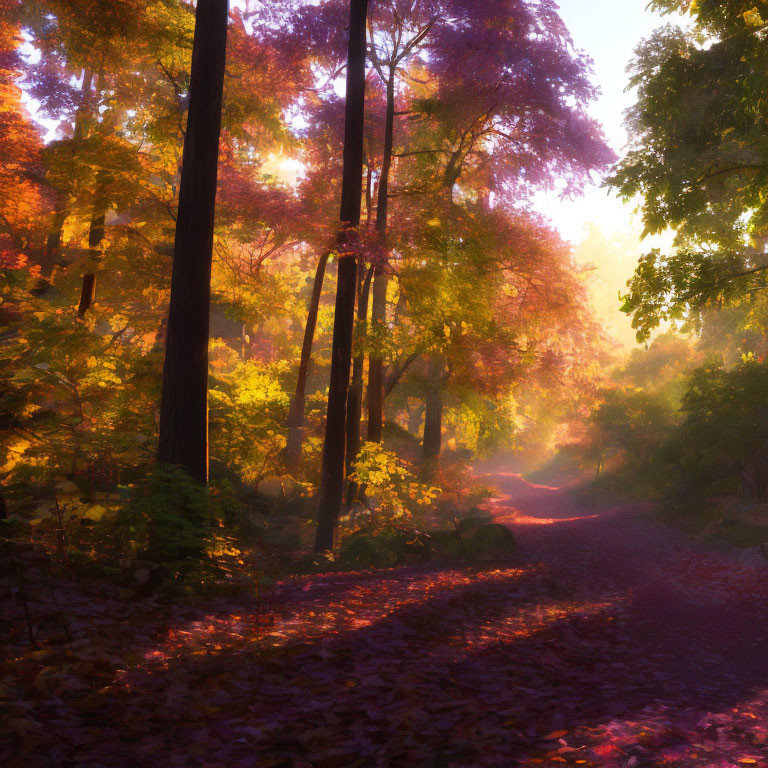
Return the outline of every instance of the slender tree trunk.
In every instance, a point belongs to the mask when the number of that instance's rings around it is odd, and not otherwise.
[[[366,184],[365,189],[366,211],[366,222],[369,226],[372,218],[373,194],[372,192],[373,188],[373,166],[369,157],[367,163]]]
[[[49,278],[60,259],[63,228],[70,211],[70,195],[66,189],[57,189],[54,212],[52,218],[50,231],[47,236],[42,266],[42,273],[45,278]],[[86,133],[86,123],[90,101],[93,77],[91,70],[87,69],[83,73],[83,80],[81,88],[81,98],[76,112],[73,135],[71,143],[71,155],[73,162],[77,154],[77,143],[83,139]]]
[[[60,261],[62,236],[64,225],[69,212],[69,194],[63,190],[57,190],[56,195],[55,209],[52,217],[50,230],[47,236],[42,266],[42,275],[48,279]]]
[[[409,404],[407,409],[408,417],[408,429],[412,434],[416,435],[421,425],[422,417],[424,413],[425,407],[423,403],[419,402],[415,409],[411,409]]]
[[[381,262],[376,269],[373,287],[372,326],[374,330],[381,332],[386,324],[386,302],[388,279],[386,264],[387,259],[388,191],[392,162],[395,102],[395,68],[391,67],[387,87],[387,100],[384,151],[378,193],[376,226]],[[383,359],[379,353],[371,353],[369,364],[368,397],[368,429],[367,438],[369,442],[381,442],[383,421]]]
[[[428,465],[439,457],[442,445],[442,432],[443,398],[442,392],[444,381],[445,361],[439,357],[434,359],[430,367],[428,389],[426,400],[424,431],[422,446],[422,456],[424,464]]]
[[[352,466],[360,449],[360,429],[362,413],[362,406],[364,363],[364,353],[357,353],[354,358],[352,380],[348,396],[347,407],[347,425],[346,474],[350,474]],[[373,273],[373,266],[366,270],[361,263],[358,270],[362,279],[358,303],[357,321],[358,327],[362,327],[367,321],[370,290]],[[350,507],[356,494],[357,488],[355,483],[349,483],[347,490],[347,506]]]
[[[76,114],[73,135],[73,140],[79,141],[83,139],[87,133],[86,121],[89,116],[88,109],[90,102],[93,80],[93,71],[86,68],[83,72],[83,79],[81,89],[81,97]],[[73,147],[73,157],[75,153],[75,149]]]
[[[316,270],[305,329],[296,389],[290,405],[288,421],[288,433],[285,451],[285,460],[288,467],[295,468],[300,462],[303,444],[306,391],[306,386],[323,285],[326,268],[330,253],[326,252],[321,255]]]
[[[106,188],[108,181],[108,174],[102,169],[97,172],[94,206],[89,231],[89,245],[88,270],[83,277],[80,300],[78,310],[78,317],[82,318],[91,307],[95,299],[96,283],[96,268],[100,258],[99,248],[104,238],[106,214],[108,204],[107,199]]]
[[[372,442],[381,442],[383,423],[383,388],[384,384],[383,367],[383,360],[379,352],[372,351],[369,360],[368,390],[367,394],[368,418],[367,441]],[[388,284],[388,276],[384,270],[384,266],[380,265],[376,269],[373,282],[372,315],[371,322],[373,331],[381,333],[386,323],[386,299]]]
[[[8,520],[8,512],[6,500],[4,494],[0,490],[0,520]]]
[[[422,444],[422,459],[428,474],[435,462],[440,456],[442,445],[443,387],[446,381],[446,362],[444,356],[435,356],[432,361],[429,371],[428,389],[425,404],[425,413],[424,434]],[[449,208],[454,207],[453,196],[453,189],[461,173],[461,167],[458,161],[458,157],[454,154],[449,160],[444,174],[443,187],[443,193]]]
[[[384,389],[384,400],[386,400],[402,378],[402,377],[408,369],[421,355],[421,351],[420,350],[413,353],[397,368],[390,373],[387,379]]]
[[[208,361],[210,290],[219,145],[228,17],[228,0],[198,0],[191,70],[189,113],[184,143],[165,354],[158,455],[160,461],[181,466],[199,483],[206,484],[208,477]]]
[[[360,426],[362,411],[362,403],[364,364],[364,354],[360,352],[354,356],[352,379],[348,399],[347,426],[347,472],[360,449]],[[367,269],[361,264],[359,268],[361,286],[358,298],[357,322],[358,328],[362,328],[367,321],[368,315],[370,293],[373,271],[373,266]]]
[[[380,245],[386,249],[386,244],[388,217],[388,204],[389,200],[388,189],[391,174],[394,132],[395,102],[395,68],[392,66],[386,88],[387,100],[385,122],[385,130],[382,166],[378,190],[376,227]]]
[[[342,195],[340,218],[341,222],[338,277],[332,349],[332,361],[322,468],[322,476],[315,550],[320,551],[332,550],[343,491],[345,463],[345,424],[353,339],[357,261],[356,257],[360,248],[359,235],[356,230],[360,223],[363,180],[363,161],[365,93],[366,32],[368,0],[350,0],[350,15]]]

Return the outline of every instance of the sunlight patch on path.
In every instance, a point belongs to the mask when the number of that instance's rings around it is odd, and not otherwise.
[[[478,478],[487,478],[491,477],[508,478],[512,478],[520,481],[528,487],[534,489],[552,491],[561,491],[563,487],[557,486],[552,486],[535,483],[526,479],[521,473],[507,472],[493,472],[475,475]]]
[[[468,588],[513,589],[515,583],[524,577],[544,578],[544,570],[536,565],[477,573],[453,570],[414,574],[411,570],[400,573],[394,570],[368,574],[349,574],[339,577],[320,576],[286,583],[271,600],[291,605],[291,594],[318,590],[319,594],[299,604],[299,608],[283,617],[271,616],[267,605],[264,613],[212,614],[187,622],[182,622],[169,630],[161,649],[152,649],[146,661],[165,661],[180,655],[241,649],[256,645],[277,648],[296,642],[312,641],[329,634],[339,635],[367,628],[405,609],[426,605],[433,601],[451,601],[454,592],[457,600],[461,599],[460,590]],[[367,580],[349,587],[349,579],[362,576]]]
[[[493,499],[481,505],[480,509],[492,513],[495,522],[507,525],[549,525],[598,519],[604,516],[603,512],[598,514],[556,518],[528,515],[516,507],[504,504],[513,497],[506,496]]]

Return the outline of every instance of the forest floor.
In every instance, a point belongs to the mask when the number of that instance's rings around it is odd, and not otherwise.
[[[58,599],[73,642],[29,651],[18,640],[0,667],[0,760],[1,766],[178,766],[289,768],[532,766],[622,767],[768,765],[768,570],[740,566],[724,556],[698,550],[675,532],[649,521],[639,508],[584,509],[569,490],[536,485],[499,466],[486,478],[502,491],[489,505],[497,520],[512,527],[520,545],[517,561],[475,567],[442,563],[380,571],[302,577],[281,583],[258,609],[252,602],[223,599],[171,607],[151,599],[127,601],[107,587],[60,590]]]

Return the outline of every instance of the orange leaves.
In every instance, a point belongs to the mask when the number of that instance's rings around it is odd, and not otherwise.
[[[561,738],[568,734],[568,730],[560,730],[551,732],[543,737],[542,738],[543,741],[556,740]]]

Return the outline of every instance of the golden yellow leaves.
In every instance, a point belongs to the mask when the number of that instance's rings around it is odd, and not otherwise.
[[[24,457],[25,453],[31,445],[31,441],[23,437],[17,435],[11,441],[6,443],[6,453],[4,458],[4,462],[0,465],[0,473],[5,474],[10,473]]]
[[[93,504],[85,509],[82,514],[83,519],[85,519],[97,522],[101,521],[108,511],[105,507],[99,504]]]
[[[441,489],[418,483],[406,464],[393,453],[385,450],[377,443],[365,443],[358,454],[351,479],[367,487],[369,495],[378,501],[382,514],[391,518],[397,519],[409,516],[413,508],[428,506],[442,493]]]
[[[742,16],[747,26],[753,28],[765,26],[765,22],[756,6],[742,14]]]

